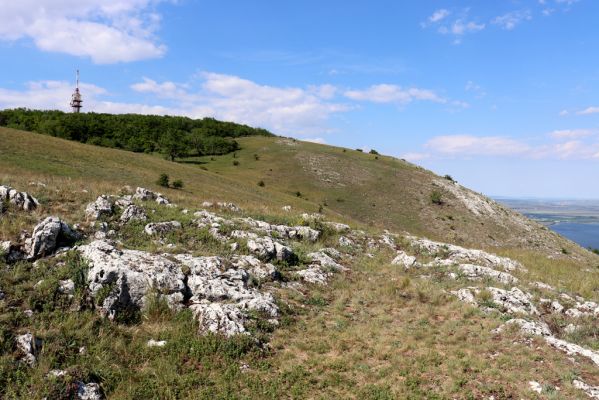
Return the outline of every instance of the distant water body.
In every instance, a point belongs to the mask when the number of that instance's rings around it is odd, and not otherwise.
[[[586,248],[599,249],[599,200],[562,200],[540,199],[531,199],[497,198],[498,201],[519,212],[543,224],[552,230]]]
[[[590,247],[594,249],[599,249],[599,223],[580,223],[562,222],[549,225],[549,228],[561,235],[573,241],[586,248]]]

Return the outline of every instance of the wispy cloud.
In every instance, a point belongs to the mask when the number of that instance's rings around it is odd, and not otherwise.
[[[390,103],[407,104],[415,100],[436,102],[437,103],[445,103],[448,101],[441,97],[431,90],[418,88],[403,88],[397,85],[389,84],[374,85],[362,90],[348,90],[344,92],[345,96],[353,100],[366,101],[377,103]]]
[[[569,130],[558,130],[550,132],[543,137],[552,139],[548,141],[542,137],[534,143],[505,136],[446,135],[434,137],[426,142],[423,147],[427,152],[413,154],[425,154],[426,158],[441,157],[459,158],[482,157],[503,157],[531,159],[541,159],[578,160],[599,159],[599,130],[571,129]]]
[[[599,107],[595,106],[591,106],[577,112],[578,115],[587,115],[599,113]]]
[[[527,145],[517,140],[506,137],[496,136],[451,135],[439,136],[433,138],[426,143],[424,147],[430,151],[439,154],[455,156],[457,155],[466,156],[506,156],[524,153],[530,149]]]
[[[494,18],[491,22],[496,25],[497,25],[506,30],[512,30],[521,23],[532,19],[532,13],[528,10],[516,10]]]
[[[133,61],[161,57],[166,51],[166,47],[157,41],[155,34],[160,22],[160,16],[153,11],[153,5],[162,0],[63,0],[59,1],[49,0],[1,0],[0,5],[2,11],[0,15],[0,41],[14,41],[25,38],[31,39],[38,49],[45,51],[56,52],[91,58],[95,63],[104,64]]]
[[[431,23],[436,23],[444,19],[450,15],[451,14],[448,10],[444,9],[439,9],[435,11],[434,11],[432,15],[427,20]]]

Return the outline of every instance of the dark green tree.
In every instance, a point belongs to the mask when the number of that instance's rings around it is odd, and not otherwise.
[[[171,159],[171,161],[175,161],[175,159],[184,155],[187,149],[187,140],[186,135],[188,134],[184,131],[176,129],[169,129],[160,137],[159,142],[160,152],[167,157]]]

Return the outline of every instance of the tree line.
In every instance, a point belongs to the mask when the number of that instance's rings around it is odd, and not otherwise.
[[[192,119],[187,117],[129,114],[78,113],[67,113],[55,110],[34,110],[20,108],[14,109],[0,110],[0,126],[29,131],[100,146],[124,149],[129,151],[150,153],[159,152],[172,159],[189,155],[215,155],[226,154],[240,148],[234,138],[254,135],[273,136],[271,132],[261,128],[254,128],[246,125],[221,121],[212,118]]]

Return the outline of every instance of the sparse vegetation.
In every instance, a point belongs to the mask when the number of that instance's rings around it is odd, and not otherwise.
[[[430,202],[436,205],[442,205],[443,203],[443,193],[438,190],[433,190],[430,194]]]
[[[163,173],[164,174],[161,174],[156,182],[157,185],[168,188],[170,183],[169,182],[169,177],[167,174]]]

